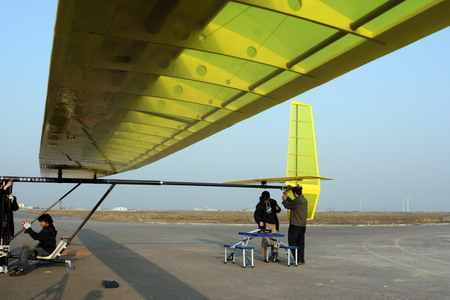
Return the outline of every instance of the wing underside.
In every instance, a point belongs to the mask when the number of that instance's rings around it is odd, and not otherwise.
[[[344,1],[327,0],[317,1],[244,0],[238,1],[196,0],[155,0],[151,1],[123,0],[60,0],[58,10],[40,152],[41,174],[49,175],[61,170],[68,176],[80,177],[105,176],[134,169],[151,163],[201,140],[234,124],[328,81],[355,68],[448,26],[450,6],[448,1],[427,0],[419,1],[352,0]]]

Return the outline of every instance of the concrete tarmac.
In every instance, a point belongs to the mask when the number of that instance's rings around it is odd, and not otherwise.
[[[102,221],[89,221],[69,247],[62,258],[71,258],[77,269],[70,271],[62,264],[43,262],[31,262],[26,276],[16,277],[0,274],[1,299],[282,299],[450,299],[450,225],[394,226],[311,226],[306,229],[306,265],[295,267],[287,267],[287,257],[284,251],[280,252],[281,263],[266,263],[261,260],[260,239],[254,239],[249,243],[255,247],[255,267],[242,268],[242,256],[238,252],[236,264],[224,263],[223,243],[238,242],[242,238],[237,232],[253,230],[256,226],[234,225],[190,225],[106,222]],[[79,219],[55,218],[55,226],[58,231],[58,238],[70,236],[80,223]],[[13,253],[18,254],[22,244],[32,244],[32,240],[27,234],[22,234],[12,242]],[[107,289],[102,286],[101,280],[116,280],[121,287]],[[36,216],[16,213],[16,229],[25,218],[31,219]],[[287,226],[281,226],[281,233],[287,234]],[[16,260],[10,260],[10,269],[16,265]],[[34,223],[33,228],[39,231],[39,225]],[[287,244],[287,236],[281,240]]]

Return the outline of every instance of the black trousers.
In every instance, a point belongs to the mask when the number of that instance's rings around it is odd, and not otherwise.
[[[305,242],[305,238],[306,226],[298,226],[290,224],[288,231],[288,240],[289,246],[297,246],[298,248],[298,263],[304,263],[305,261],[304,256]],[[291,254],[295,255],[295,251],[293,249]]]

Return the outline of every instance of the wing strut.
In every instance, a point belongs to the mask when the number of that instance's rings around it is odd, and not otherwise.
[[[46,213],[59,203],[67,196],[78,187],[82,184],[80,183],[79,183],[74,187],[58,200],[49,207],[48,207],[46,211],[41,214],[44,214]],[[26,229],[23,228],[13,236],[10,240],[10,242],[14,239]],[[32,224],[39,218],[39,216],[37,217],[31,221],[31,225]]]
[[[89,214],[88,214],[80,225],[68,240],[67,243],[68,246],[77,234],[82,228],[85,224],[95,212],[97,209],[106,198],[113,189],[114,188],[116,184],[112,184],[102,197],[98,202],[93,208]]]

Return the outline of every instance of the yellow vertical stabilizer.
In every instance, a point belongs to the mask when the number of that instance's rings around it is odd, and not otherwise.
[[[286,177],[315,176],[320,176],[319,173],[317,153],[314,126],[313,115],[311,106],[294,100],[291,104],[290,119],[287,162]],[[308,201],[308,220],[312,220],[314,217],[320,193],[320,180],[313,180],[311,181],[289,181],[285,183],[292,186],[301,185],[303,188],[303,194]]]

